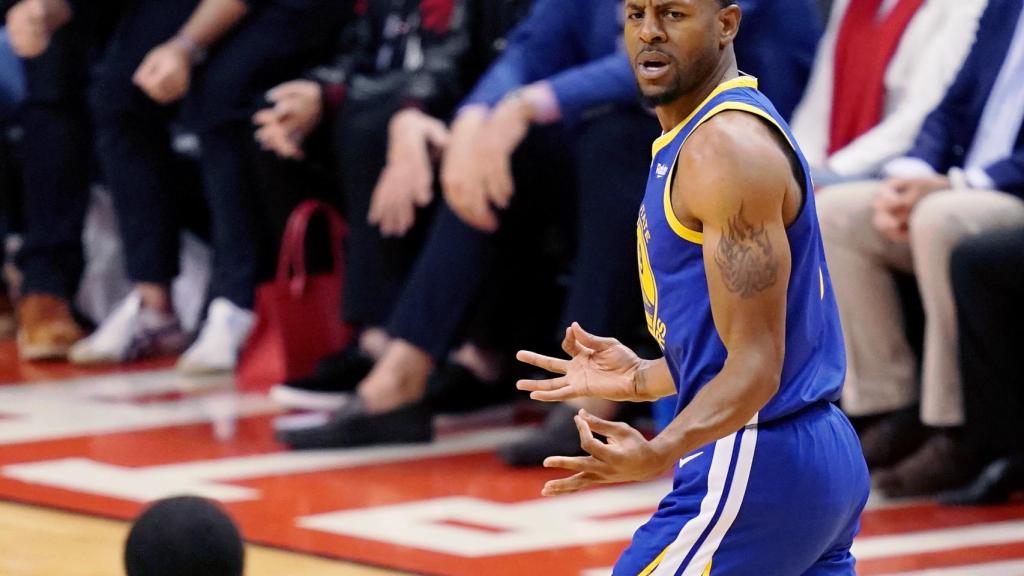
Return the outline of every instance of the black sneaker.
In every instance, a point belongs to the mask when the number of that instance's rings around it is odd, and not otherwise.
[[[306,428],[296,428],[278,431],[276,439],[294,449],[311,449],[344,448],[388,444],[428,443],[433,440],[432,411],[428,402],[423,400],[380,414],[367,414],[362,400],[354,398],[331,416],[327,423]]]
[[[347,403],[356,387],[369,373],[374,365],[374,360],[361,352],[357,346],[351,346],[343,351],[323,359],[312,376],[293,380],[270,388],[270,398],[275,402],[288,408],[321,411],[332,411],[340,409]]]
[[[450,361],[437,368],[428,383],[428,397],[437,413],[446,414],[463,414],[513,402],[519,394],[514,385],[503,378],[493,382],[480,379],[471,371],[459,364]]]

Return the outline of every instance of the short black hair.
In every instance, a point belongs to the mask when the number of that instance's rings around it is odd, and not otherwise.
[[[737,3],[737,0],[718,0],[719,3],[721,8],[724,8]]]

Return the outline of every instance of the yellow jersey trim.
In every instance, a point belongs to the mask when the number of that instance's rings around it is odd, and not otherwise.
[[[638,574],[638,576],[648,576],[658,567],[668,551],[669,547],[666,547],[645,569]]]
[[[702,575],[703,576],[710,576],[712,567],[712,561],[709,561],[709,562],[704,571]]]
[[[656,139],[652,146],[652,156],[657,154],[661,149],[668,145],[705,105],[718,95],[727,90],[738,88],[750,88],[757,89],[758,85],[758,79],[752,76],[740,76],[731,80],[724,82],[716,87],[708,97],[698,105],[690,115],[671,130]]]
[[[679,221],[672,206],[671,197],[672,184],[674,180],[674,175],[678,161],[678,155],[673,162],[672,169],[667,180],[663,197],[665,217],[673,231],[681,238],[694,244],[703,245],[703,233],[687,227]],[[767,112],[755,106],[741,102],[725,102],[713,108],[701,119],[687,138],[702,125],[721,112],[731,110],[742,111],[750,113],[765,119],[773,125],[785,136],[791,147],[795,150],[795,144],[779,123]],[[679,150],[682,151],[682,143]]]

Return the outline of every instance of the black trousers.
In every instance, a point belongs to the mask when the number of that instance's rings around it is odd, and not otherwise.
[[[543,258],[545,219],[555,218],[554,228],[573,232],[576,250],[563,309],[562,327],[572,319],[595,333],[628,339],[640,329],[642,314],[635,267],[635,231],[637,211],[642,198],[650,162],[650,144],[659,132],[657,121],[637,108],[609,112],[588,122],[568,147],[565,139],[542,131],[532,133],[513,159],[517,191],[512,206],[502,216],[502,229],[496,234],[485,234],[464,224],[448,208],[440,206],[427,241],[388,325],[388,332],[421,348],[441,360],[454,344],[486,280],[511,278],[518,290],[507,291],[497,310],[511,318],[496,325],[500,331],[523,323],[517,306],[533,300],[522,292],[536,286],[546,263]],[[575,200],[575,207],[566,215],[552,209],[559,201]]]
[[[1024,426],[1021,421],[1024,410],[1024,388],[1021,377],[1024,367],[1021,344],[1024,340],[1024,302],[1020,299],[1024,291],[1024,228],[988,233],[966,241],[953,252],[951,268],[960,332],[960,357],[963,382],[967,437],[973,449],[986,460],[1013,454],[1024,454]]]
[[[250,309],[267,247],[253,191],[254,169],[247,163],[253,131],[249,117],[264,104],[264,92],[281,82],[294,79],[329,46],[343,18],[345,2],[322,2],[323,7],[298,9],[272,2],[249,15],[236,29],[218,43],[208,62],[195,71],[192,87],[181,106],[159,106],[131,84],[132,75],[148,51],[174,35],[197,5],[197,0],[145,0],[128,7],[99,71],[92,99],[97,124],[99,157],[119,215],[129,277],[135,282],[169,283],[178,272],[179,199],[174,187],[180,161],[171,150],[172,123],[181,111],[180,124],[199,135],[201,180],[210,214],[210,235],[215,261],[209,297],[223,297]]]
[[[86,99],[90,62],[90,49],[95,39],[89,22],[78,19],[56,33],[49,49],[39,57],[25,62],[29,90],[28,98],[17,117],[23,133],[17,152],[22,181],[20,202],[23,245],[18,253],[17,264],[24,276],[22,293],[46,293],[69,301],[76,291],[84,265],[81,237],[92,175],[92,135]]]

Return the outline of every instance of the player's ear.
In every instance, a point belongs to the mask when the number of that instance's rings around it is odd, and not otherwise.
[[[742,17],[742,12],[738,4],[733,4],[719,10],[718,14],[719,30],[720,35],[719,39],[720,45],[723,48],[733,42],[739,30]]]

